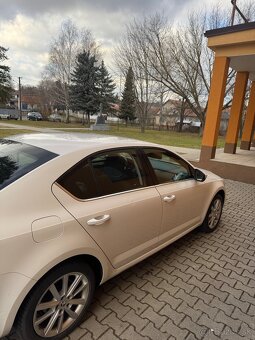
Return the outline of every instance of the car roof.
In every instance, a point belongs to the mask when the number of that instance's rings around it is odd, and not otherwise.
[[[142,146],[151,146],[156,144],[154,144],[132,139],[127,138],[90,133],[51,133],[39,133],[16,135],[4,138],[6,139],[30,145],[41,148],[60,155],[68,154],[77,150],[85,149],[98,148],[99,144],[104,149],[115,147]]]

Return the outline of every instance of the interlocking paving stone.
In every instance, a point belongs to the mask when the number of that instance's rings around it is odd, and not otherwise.
[[[146,260],[124,272],[103,285],[98,289],[86,320],[65,340],[83,340],[98,339],[102,340],[115,339],[138,340],[142,339],[157,340],[188,340],[197,339],[212,340],[216,339],[229,340],[244,340],[255,339],[255,186],[234,181],[226,180],[226,200],[221,222],[219,227],[214,233],[204,234],[196,230]]]

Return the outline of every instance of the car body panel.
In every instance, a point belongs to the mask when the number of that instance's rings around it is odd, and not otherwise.
[[[1,301],[0,310],[0,337],[7,335],[11,330],[17,311],[22,303],[25,297],[36,282],[30,278],[18,273],[12,272],[8,272],[10,273],[0,274],[0,297]]]
[[[161,197],[163,208],[163,213],[160,238],[163,241],[173,237],[180,232],[184,231],[195,225],[201,224],[204,213],[207,209],[207,205],[205,205],[205,201],[208,195],[211,183],[206,184],[197,182],[193,179],[189,179],[184,181],[167,183],[159,185],[156,187]],[[170,197],[173,196],[173,200],[169,202],[163,200],[166,197]]]
[[[78,221],[104,252],[114,267],[117,268],[128,263],[136,257],[148,252],[158,242],[159,230],[161,222],[162,209],[159,195],[154,187],[139,189],[107,196],[96,199],[86,200],[77,200],[60,187],[53,185],[53,193],[58,199]],[[103,224],[90,226],[87,223],[90,219],[109,214],[110,219]]]

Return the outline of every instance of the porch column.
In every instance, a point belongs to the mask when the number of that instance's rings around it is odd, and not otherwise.
[[[240,148],[244,150],[250,150],[253,134],[255,123],[255,83],[253,80],[250,92],[249,102],[246,114],[242,137]]]
[[[237,72],[236,78],[233,98],[227,132],[225,145],[224,152],[234,154],[236,153],[236,149],[239,129],[242,115],[243,106],[245,94],[248,78],[249,72]]]
[[[216,56],[214,61],[213,72],[211,81],[211,85],[206,116],[206,120],[204,130],[201,150],[200,157],[200,161],[205,161],[214,158],[216,150],[220,124],[223,103],[225,92],[228,71],[229,65],[229,58],[225,57],[218,57]]]

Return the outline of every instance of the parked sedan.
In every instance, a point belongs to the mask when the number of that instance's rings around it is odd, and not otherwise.
[[[27,115],[27,119],[30,120],[37,121],[42,120],[43,117],[42,117],[41,113],[37,112],[29,112]]]
[[[53,114],[49,115],[49,121],[57,122],[61,122],[62,121],[62,117],[58,114]]]
[[[0,337],[8,335],[10,331],[20,340],[62,339],[83,321],[96,287],[119,273],[163,248],[199,226],[206,232],[213,232],[219,224],[225,196],[223,180],[212,173],[194,168],[191,164],[176,154],[158,145],[127,139],[100,135],[42,134],[27,134],[0,140],[0,192],[1,206],[0,251],[0,267]]]

